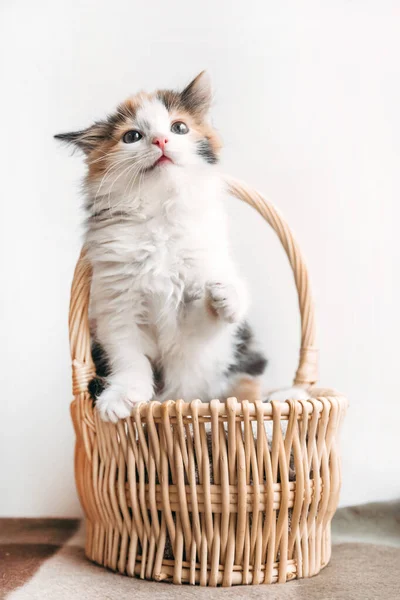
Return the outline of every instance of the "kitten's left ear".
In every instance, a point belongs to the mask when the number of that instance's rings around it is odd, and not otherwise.
[[[110,125],[105,122],[96,122],[90,127],[84,130],[54,135],[54,138],[70,145],[74,145],[81,150],[87,155],[98,146],[98,144],[105,140],[109,134]]]
[[[181,101],[182,103],[188,111],[200,116],[204,116],[208,111],[210,107],[212,99],[212,90],[210,77],[206,71],[202,71],[181,93]]]

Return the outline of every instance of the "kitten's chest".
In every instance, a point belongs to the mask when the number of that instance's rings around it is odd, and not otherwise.
[[[164,274],[168,276],[184,267],[186,258],[191,251],[190,237],[186,232],[180,231],[175,227],[169,225],[155,220],[155,222],[150,224],[146,228],[143,233],[138,235],[137,244],[137,254],[143,261],[144,270],[156,276]]]
[[[105,226],[93,227],[88,232],[87,243],[91,260],[95,268],[95,278],[106,291],[118,289],[130,305],[139,305],[147,309],[155,303],[154,310],[178,305],[187,286],[192,287],[194,283],[200,286],[204,284],[206,271],[215,259],[216,250],[221,246],[221,219],[215,194],[200,194],[198,190],[195,196],[170,196],[150,202],[148,198],[142,213],[139,209],[132,215],[114,216]]]
[[[186,282],[190,279],[197,278],[203,262],[206,251],[205,245],[194,228],[186,223],[185,227],[172,223],[167,222],[163,219],[153,219],[152,221],[137,228],[132,234],[131,248],[127,260],[131,269],[135,288],[145,295],[150,303],[169,302],[175,303],[181,299]]]

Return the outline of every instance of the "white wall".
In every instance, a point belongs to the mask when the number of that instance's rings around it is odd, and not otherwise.
[[[74,516],[80,513],[73,482],[73,433],[69,415],[71,394],[67,323],[69,287],[80,244],[81,201],[78,192],[84,164],[78,155],[72,157],[51,138],[56,132],[83,127],[104,114],[128,94],[142,88],[183,85],[202,68],[210,70],[216,89],[214,120],[225,141],[224,166],[231,173],[255,185],[275,201],[295,231],[311,270],[317,304],[321,358],[321,382],[347,393],[352,404],[343,433],[343,505],[400,496],[399,447],[399,256],[398,225],[400,136],[399,37],[400,9],[397,0],[311,1],[203,1],[197,4],[183,0],[142,2],[116,0],[55,2],[3,1],[0,14],[2,203],[0,220],[1,268],[1,324],[0,515]],[[229,207],[235,251],[254,293],[252,317],[271,360],[268,377],[271,386],[288,384],[297,364],[298,324],[295,293],[286,260],[272,232],[251,209],[233,200]]]

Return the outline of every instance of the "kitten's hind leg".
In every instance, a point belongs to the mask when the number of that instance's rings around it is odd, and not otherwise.
[[[236,397],[239,402],[246,400],[252,402],[261,401],[261,386],[260,379],[251,377],[245,374],[238,376],[229,391],[227,395],[229,397]]]
[[[305,400],[310,398],[310,392],[303,388],[298,386],[294,386],[294,387],[278,389],[271,391],[267,392],[264,396],[263,401],[269,402],[273,401],[277,401],[284,402],[289,399],[298,400]]]

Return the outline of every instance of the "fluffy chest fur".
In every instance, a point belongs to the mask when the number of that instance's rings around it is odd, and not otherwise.
[[[222,192],[218,174],[201,173],[201,177],[179,177],[179,171],[169,180],[145,185],[131,197],[125,198],[118,208],[109,209],[107,195],[97,199],[96,211],[90,219],[86,239],[90,261],[93,267],[92,300],[92,317],[96,319],[106,313],[130,315],[141,325],[150,325],[159,329],[168,321],[177,325],[177,316],[184,303],[198,296],[215,267],[229,261],[224,218],[221,204]],[[114,198],[111,204],[115,207],[118,203]]]

